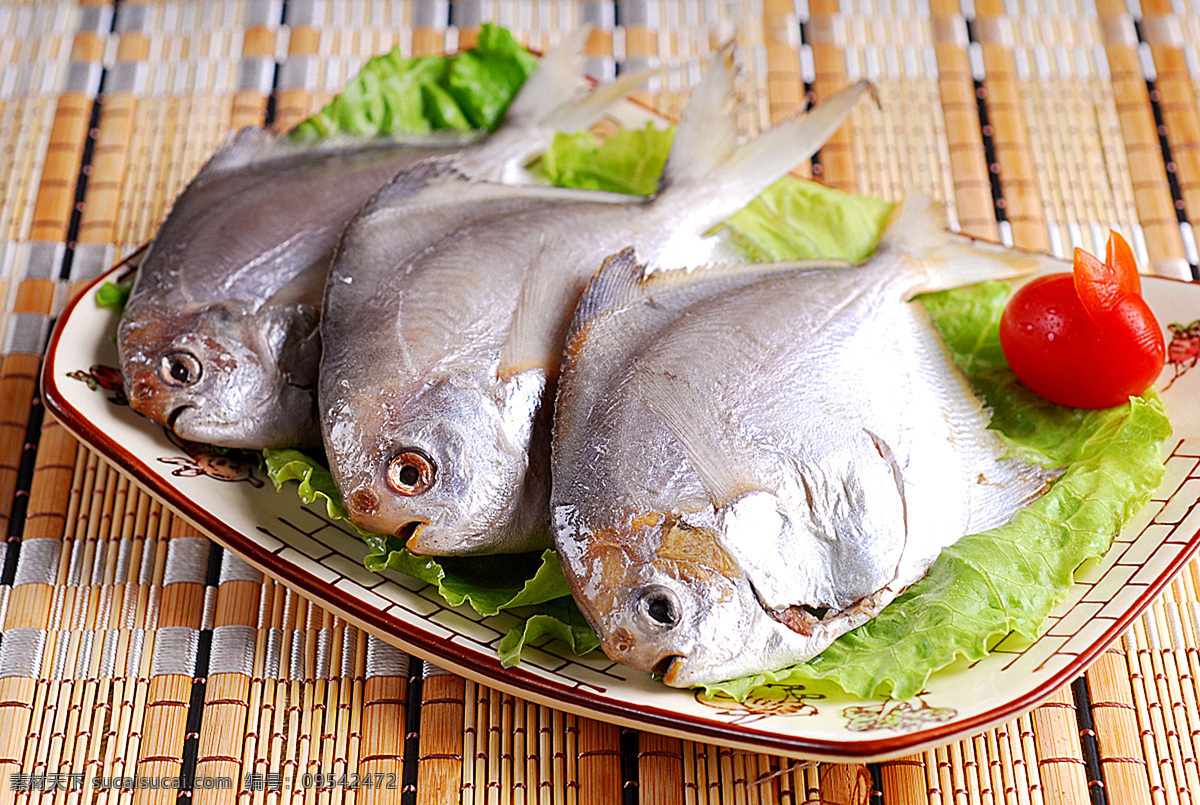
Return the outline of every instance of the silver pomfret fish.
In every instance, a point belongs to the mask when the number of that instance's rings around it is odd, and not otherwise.
[[[399,172],[432,159],[447,161],[464,178],[520,181],[525,160],[545,147],[559,128],[575,129],[596,120],[638,77],[582,95],[579,54],[586,31],[578,31],[545,57],[511,106],[500,129],[478,145],[478,135],[445,134],[367,141],[297,144],[258,129],[244,129],[214,155],[177,199],[143,262],[117,335],[121,366],[132,408],[190,440],[240,448],[311,446],[321,443],[316,414],[316,379],[320,350],[318,324],[328,270],[341,232],[357,210]]]
[[[927,201],[913,198],[898,214],[874,257],[861,266],[752,266],[643,275],[631,249],[609,260],[582,297],[568,341],[556,407],[552,509],[556,547],[575,598],[613,660],[662,675],[669,686],[689,686],[778,669],[814,656],[840,635],[863,623],[925,572],[941,550],[965,535],[998,526],[1043,491],[1052,474],[1024,462],[1002,459],[1006,446],[987,428],[988,414],[948,355],[922,306],[907,301],[916,293],[1061,266],[1057,261],[947,235]]]
[[[657,196],[619,204],[599,203],[577,190],[577,202],[556,203],[473,223],[421,254],[383,263],[385,281],[370,292],[371,314],[337,318],[341,344],[371,344],[367,350],[329,349],[322,363],[320,402],[327,457],[351,518],[365,529],[399,535],[414,552],[437,554],[516,552],[548,545],[549,408],[564,336],[576,301],[591,274],[616,243],[632,243],[661,262],[710,256],[718,244],[707,232],[812,153],[836,130],[866,86],[858,85],[745,145],[737,145],[731,80],[727,67],[709,69],[683,115]],[[363,218],[348,229],[345,241],[347,273],[363,273],[349,258],[351,249],[376,241],[385,229]],[[330,307],[338,290],[336,266],[327,297],[327,328],[334,327]]]

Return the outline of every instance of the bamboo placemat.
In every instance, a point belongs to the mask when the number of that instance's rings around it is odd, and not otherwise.
[[[1181,2],[1000,2],[996,0],[828,0],[497,2],[290,0],[175,0],[161,3],[0,2],[0,483],[0,522],[8,532],[0,580],[0,802],[319,802],[966,803],[1188,803],[1200,789],[1200,712],[1195,680],[1200,672],[1200,568],[1194,563],[1089,671],[1034,712],[977,737],[899,760],[874,765],[815,765],[624,729],[527,703],[427,665],[346,624],[202,537],[42,414],[34,384],[50,323],[72,291],[150,236],[175,195],[229,130],[265,122],[283,130],[325,102],[369,55],[397,46],[406,54],[436,53],[471,44],[481,21],[497,20],[540,49],[576,25],[592,24],[588,67],[600,79],[648,63],[684,64],[641,96],[675,115],[705,52],[736,36],[744,64],[744,129],[754,131],[864,75],[879,84],[880,106],[864,106],[804,171],[832,185],[894,199],[915,188],[940,199],[963,231],[1065,256],[1076,245],[1099,251],[1110,225],[1130,236],[1140,259],[1161,274],[1195,278],[1199,259],[1188,212],[1200,210],[1200,10]],[[181,776],[185,789],[105,787],[125,776],[159,780]]]

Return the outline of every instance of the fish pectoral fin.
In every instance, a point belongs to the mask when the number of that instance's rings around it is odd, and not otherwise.
[[[658,416],[687,455],[690,467],[697,475],[714,508],[719,510],[729,505],[740,496],[762,486],[758,479],[768,476],[775,463],[770,454],[747,441],[729,422],[727,413],[702,391],[688,388],[688,378],[646,372],[638,377],[646,407]]]
[[[523,371],[541,368],[544,372],[549,383],[557,377],[564,343],[576,302],[577,286],[561,280],[557,273],[563,267],[558,260],[548,261],[542,257],[546,244],[534,244],[529,260],[530,268],[524,272],[525,279],[507,339],[501,352],[497,373],[499,377],[506,378]],[[568,265],[574,255],[563,255]]]

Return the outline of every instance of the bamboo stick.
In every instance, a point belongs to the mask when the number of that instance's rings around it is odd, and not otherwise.
[[[587,718],[578,718],[577,723],[577,774],[575,778],[579,785],[579,805],[601,805],[620,801],[621,787],[620,732],[615,725]]]
[[[426,662],[421,694],[421,730],[419,747],[417,798],[420,803],[437,803],[455,800],[463,789],[464,773],[464,762],[474,762],[465,755],[466,740],[464,715],[470,704],[466,698],[466,682],[459,676],[446,672]]]
[[[1185,211],[1189,216],[1200,213],[1200,116],[1195,89],[1187,64],[1179,22],[1170,7],[1155,2],[1146,4],[1144,10],[1143,31],[1149,46],[1156,72],[1155,85],[1170,147],[1172,162],[1165,165],[1167,170],[1176,174]]]
[[[1012,227],[1014,242],[1031,249],[1045,251],[1050,247],[1042,201],[1034,173],[1028,133],[1021,100],[1025,88],[1017,76],[1017,68],[1012,49],[1014,44],[1011,20],[1005,16],[1004,4],[989,0],[984,0],[976,5],[975,29],[981,45],[982,60],[985,72],[986,102],[994,147],[1003,188],[1006,216]]]
[[[405,730],[408,689],[408,656],[374,637],[367,637],[362,702],[362,735],[360,743],[359,768],[363,776],[371,775],[373,785],[360,791],[363,803],[384,803],[397,801],[403,780]]]
[[[923,755],[910,755],[898,759],[882,762],[880,766],[883,794],[885,802],[903,805],[915,805],[925,799],[923,792],[926,776]]]
[[[973,76],[967,52],[968,43],[965,23],[954,0],[935,0],[930,7],[940,95],[958,220],[963,232],[987,239],[998,240],[988,169],[978,118],[978,109]]]
[[[1144,76],[1136,47],[1137,43],[1131,20],[1124,7],[1113,0],[1100,0],[1097,5],[1105,36],[1105,48],[1118,115],[1126,152],[1134,177],[1132,188],[1151,261],[1182,259],[1186,257],[1171,195]]]
[[[639,801],[645,805],[675,802],[682,785],[682,747],[679,739],[643,731],[639,736],[638,766],[639,774]]]
[[[816,102],[831,95],[847,84],[844,48],[846,43],[840,17],[838,0],[820,0],[810,4],[811,18],[809,24],[811,47],[815,71],[813,89]],[[851,142],[853,137],[852,123],[848,121],[822,146],[819,153],[821,172],[815,178],[830,186],[850,192],[858,191],[857,167],[854,162]]]

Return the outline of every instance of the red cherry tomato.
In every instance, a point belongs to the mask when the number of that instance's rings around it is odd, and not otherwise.
[[[1105,263],[1077,248],[1075,252],[1074,272],[1050,275],[1030,281],[1014,294],[1001,318],[999,331],[1002,349],[1014,373],[1040,396],[1053,402],[1079,408],[1104,408],[1125,403],[1129,397],[1143,393],[1158,377],[1166,358],[1162,330],[1140,293],[1141,286],[1131,249],[1118,233],[1111,232]]]

